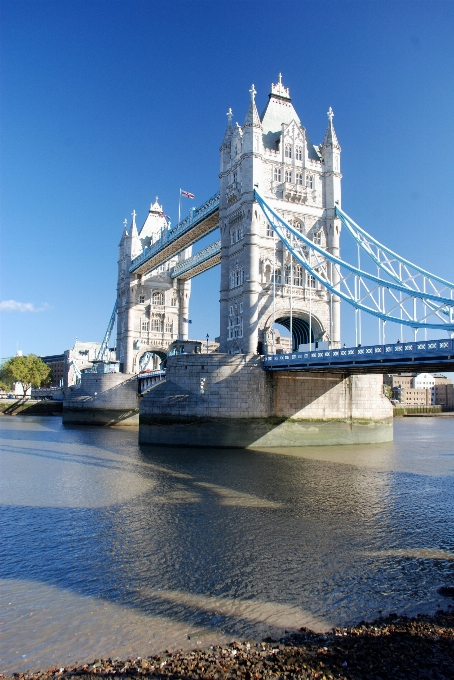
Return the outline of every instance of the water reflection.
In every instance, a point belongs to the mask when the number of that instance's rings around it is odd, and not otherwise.
[[[10,671],[46,664],[64,664],[70,658],[88,659],[101,655],[147,654],[168,647],[192,646],[203,635],[203,645],[234,637],[280,636],[287,629],[305,625],[320,629],[392,611],[433,611],[440,601],[439,585],[452,585],[453,543],[452,510],[454,420],[431,419],[396,422],[394,443],[371,446],[334,447],[279,451],[208,450],[137,447],[137,432],[119,429],[63,427],[59,419],[17,417],[0,419],[3,436],[0,451],[0,605],[7,610],[0,639],[0,669]]]

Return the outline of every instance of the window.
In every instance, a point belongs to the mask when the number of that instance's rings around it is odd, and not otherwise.
[[[165,325],[165,332],[169,334],[172,334],[173,330],[173,323],[171,320],[167,319]]]
[[[164,305],[164,295],[162,292],[158,291],[154,291],[152,295],[152,304],[157,306],[161,306]]]
[[[149,321],[146,319],[142,319],[141,324],[141,328],[142,332],[148,332],[149,330]]]
[[[267,220],[266,225],[266,236],[268,237],[272,237],[273,235],[273,231],[271,226],[269,222]]]
[[[274,274],[272,277],[272,283],[276,282],[276,285],[281,285],[282,281],[282,275],[280,267],[279,269],[276,269]]]
[[[284,270],[285,281],[285,285],[290,285],[291,283],[291,266],[289,265],[285,265]]]
[[[176,307],[177,305],[177,299],[174,295],[171,299],[171,305],[172,307]]]
[[[236,229],[232,229],[230,233],[230,244],[232,245],[236,243],[242,239],[243,237],[243,227],[241,226]]]
[[[296,175],[296,184],[299,185],[303,185],[303,173],[301,172],[297,172]]]
[[[243,267],[236,266],[235,269],[230,272],[230,288],[232,289],[238,287],[242,285],[244,280],[244,272]]]
[[[274,181],[279,182],[281,182],[281,168],[276,166],[275,165],[273,173],[273,177]]]
[[[295,150],[295,154],[296,160],[302,161],[302,148],[301,146],[297,146]]]
[[[152,330],[155,332],[162,332],[162,320],[159,318],[153,318],[152,321]]]
[[[292,158],[292,149],[291,144],[286,144],[285,147],[285,157],[288,158]]]
[[[292,171],[290,170],[286,170],[285,173],[285,181],[287,182],[291,182],[292,180]]]
[[[307,277],[307,287],[315,289],[316,287],[316,280],[314,276],[308,274]]]
[[[229,319],[228,324],[228,339],[240,338],[243,337],[243,321],[242,316],[237,315]]]
[[[313,240],[314,244],[319,245],[321,245],[321,231],[315,231],[313,235]]]
[[[233,306],[229,306],[229,316],[233,316]]]
[[[313,177],[312,175],[308,175],[306,181],[306,185],[308,188],[313,189],[314,184]]]
[[[145,295],[139,295],[139,303],[141,304],[145,303]]]
[[[298,287],[302,287],[304,279],[303,278],[303,267],[299,265],[294,264],[293,269],[293,285]]]

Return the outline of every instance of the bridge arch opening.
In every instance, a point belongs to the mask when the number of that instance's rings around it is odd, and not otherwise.
[[[146,349],[143,353],[138,356],[136,360],[137,372],[148,370],[158,370],[164,368],[166,363],[167,356],[165,352],[161,350],[150,349]]]
[[[289,331],[292,325],[292,350],[297,350],[300,345],[304,345],[315,342],[316,336],[314,326],[310,327],[309,322],[305,319],[297,316],[293,316],[291,325],[290,320],[290,316],[283,316],[275,319],[275,324],[283,327]]]

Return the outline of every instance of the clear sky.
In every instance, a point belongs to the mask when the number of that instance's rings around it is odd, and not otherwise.
[[[179,187],[196,194],[195,202],[184,201],[184,211],[203,202],[218,190],[219,152],[229,106],[241,125],[248,107],[250,84],[255,83],[259,111],[264,107],[272,83],[281,71],[296,109],[314,144],[323,141],[329,105],[335,110],[334,124],[342,149],[343,209],[367,230],[407,258],[453,281],[454,91],[454,1],[394,0],[241,1],[41,0],[2,0],[1,299],[1,357],[11,356],[18,349],[39,354],[59,353],[74,345],[75,338],[101,341],[116,297],[117,255],[123,220],[135,209],[141,225],[156,194],[174,225],[177,220]],[[219,334],[219,267],[193,280],[190,314],[194,339]],[[354,332],[348,312],[343,313],[342,342],[354,343]],[[375,320],[365,341],[378,341]]]

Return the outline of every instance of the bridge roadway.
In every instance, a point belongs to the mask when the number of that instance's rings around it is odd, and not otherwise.
[[[382,373],[454,371],[454,339],[447,339],[357,347],[266,355],[263,360],[263,369],[270,371],[283,371],[340,372],[350,374],[359,374]]]
[[[163,264],[214,230],[219,227],[219,204],[220,196],[219,191],[199,208],[195,210],[184,220],[180,222],[172,229],[163,231],[160,239],[147,248],[136,258],[132,262],[128,272],[143,275]],[[218,261],[208,258],[199,262],[197,274],[220,262],[220,247]],[[189,268],[184,273],[188,274]]]

